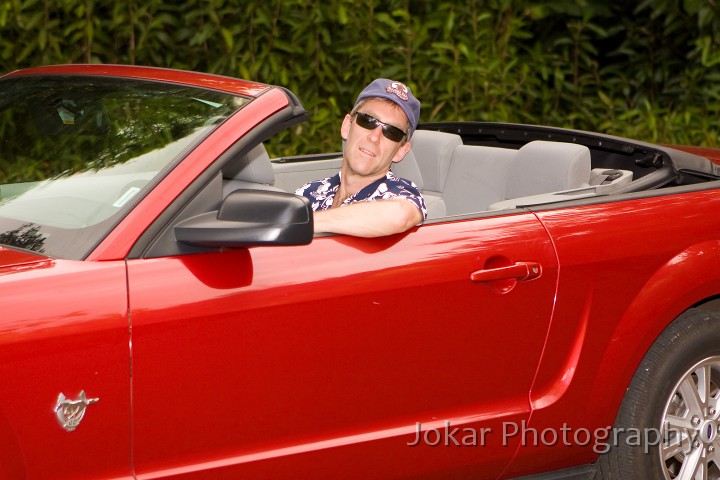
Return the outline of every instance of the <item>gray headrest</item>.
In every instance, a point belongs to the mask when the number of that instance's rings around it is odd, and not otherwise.
[[[582,145],[569,143],[545,141],[531,141],[519,149],[512,164],[506,189],[506,198],[512,198],[573,189],[588,186],[591,168],[591,156],[588,147]]]
[[[417,130],[411,140],[412,149],[415,155],[424,184],[424,189],[439,192],[443,190],[452,158],[453,153],[456,147],[462,144],[461,136],[448,133],[423,130]]]
[[[224,178],[247,182],[271,185],[275,180],[273,168],[268,154],[263,144],[259,144],[251,149],[247,154],[237,159],[230,162],[223,170],[223,174]]]

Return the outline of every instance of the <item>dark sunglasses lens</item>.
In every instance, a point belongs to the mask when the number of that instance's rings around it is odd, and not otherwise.
[[[377,128],[378,125],[382,125],[382,131],[384,136],[388,139],[394,142],[399,142],[404,138],[405,134],[402,130],[391,125],[383,124],[373,117],[364,113],[356,113],[356,122],[360,127],[371,130]]]
[[[369,115],[362,113],[356,113],[356,123],[363,128],[371,130],[378,126],[378,121],[373,117]]]
[[[383,125],[383,133],[385,137],[394,142],[400,142],[406,134],[403,131],[396,127],[389,125]]]

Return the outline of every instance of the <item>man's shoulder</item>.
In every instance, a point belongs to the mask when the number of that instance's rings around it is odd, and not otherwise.
[[[401,177],[397,176],[390,170],[386,176],[386,183],[390,186],[392,185],[398,188],[410,190],[414,194],[421,196],[421,192],[415,183],[408,179]]]
[[[307,183],[301,187],[296,190],[296,194],[301,195],[306,192],[312,192],[322,190],[326,190],[330,189],[339,184],[339,175],[337,174],[332,176],[321,179],[315,180]]]

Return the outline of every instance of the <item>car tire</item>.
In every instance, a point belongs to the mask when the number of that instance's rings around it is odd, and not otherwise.
[[[666,328],[650,348],[633,377],[619,411],[613,431],[608,437],[609,451],[600,456],[596,466],[595,480],[650,479],[682,480],[707,479],[720,479],[720,437],[717,432],[720,418],[720,314],[692,308],[682,314]]]

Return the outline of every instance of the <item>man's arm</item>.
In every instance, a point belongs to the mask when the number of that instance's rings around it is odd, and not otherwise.
[[[337,233],[362,237],[376,237],[403,232],[422,222],[423,216],[419,209],[410,201],[402,199],[390,199],[365,202],[359,202],[336,208],[314,212],[314,227],[315,233]]]

